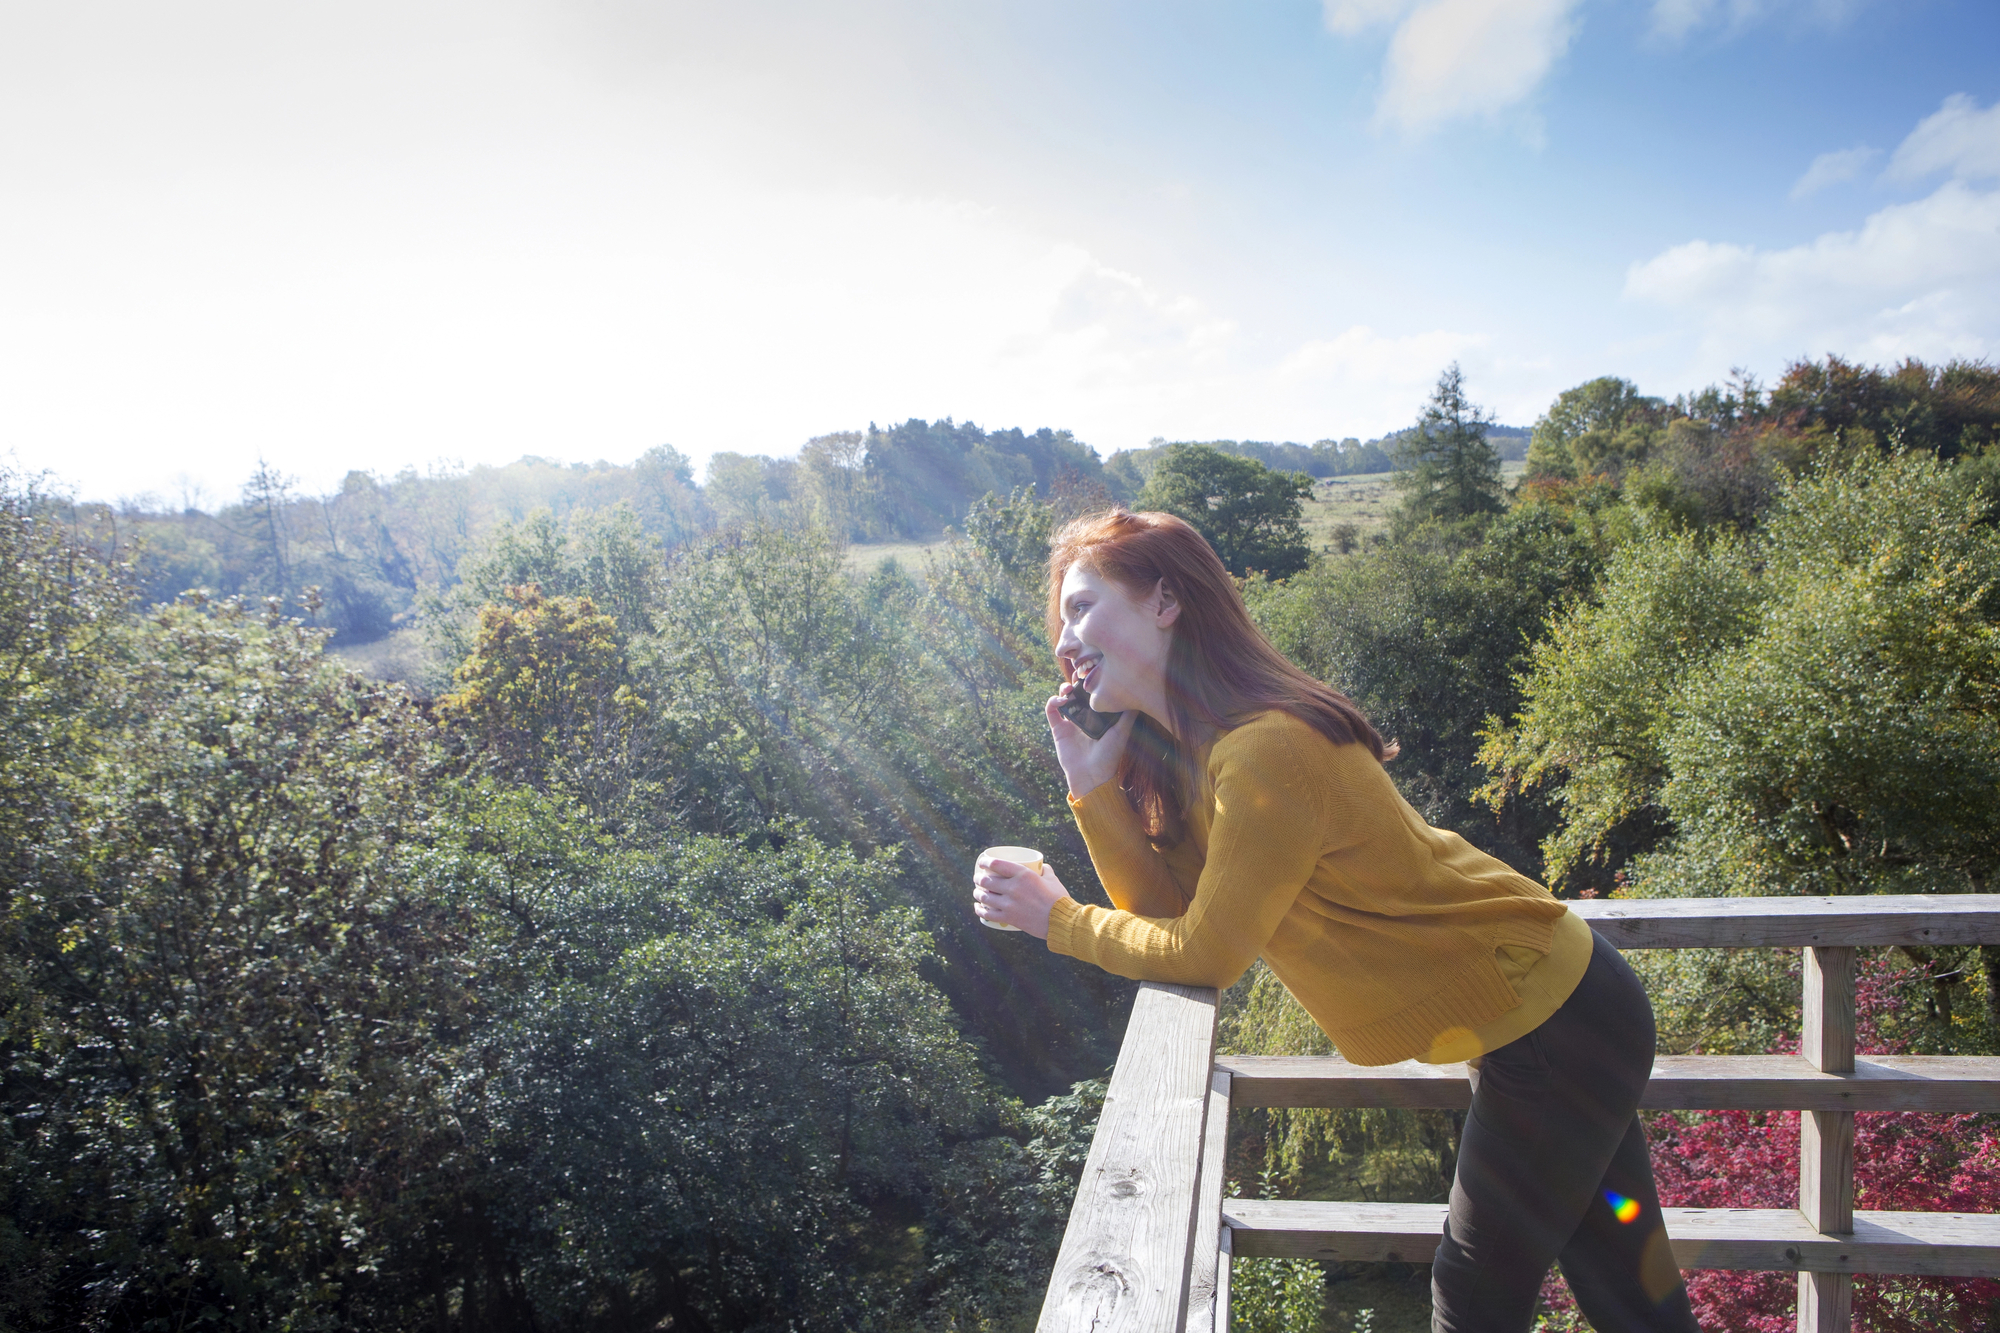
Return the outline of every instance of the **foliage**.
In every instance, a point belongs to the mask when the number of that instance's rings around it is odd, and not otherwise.
[[[1854,1156],[1857,1206],[1876,1211],[2000,1212],[2000,1139],[1989,1115],[1880,1112],[1856,1115]],[[1711,1111],[1647,1116],[1655,1171],[1666,1207],[1798,1207],[1799,1112]],[[1933,1330],[1985,1330],[2000,1309],[2000,1281],[1910,1276],[1856,1278],[1855,1324],[1884,1333],[1929,1333]],[[1686,1275],[1690,1294],[1702,1326],[1762,1333],[1789,1333],[1795,1323],[1796,1279],[1788,1273],[1697,1270]],[[1926,977],[1882,952],[1864,955],[1857,977],[1857,1039],[1863,1053],[1892,1054],[1910,1050],[1910,1040],[1899,1032],[1912,1001],[1928,990]],[[1566,1288],[1553,1276],[1543,1290],[1552,1329],[1582,1328]],[[1796,1031],[1779,1031],[1771,1049],[1796,1051]]]
[[[975,503],[965,516],[964,535],[979,552],[995,562],[1008,577],[1031,589],[1046,576],[1055,518],[1052,507],[1036,500],[1031,488],[1021,486],[1004,499],[991,492]]]
[[[458,688],[438,701],[438,717],[466,734],[485,763],[508,778],[543,790],[560,789],[575,792],[599,815],[610,815],[632,794],[634,737],[647,709],[636,692],[615,621],[586,597],[544,597],[537,583],[507,589],[510,605],[489,604],[481,611],[479,636],[471,654],[455,672]]]
[[[1488,796],[1561,777],[1562,828],[1544,845],[1553,867],[1568,872],[1589,856],[1614,873],[1628,856],[1659,848],[1640,868],[1656,892],[1953,892],[1983,885],[1995,867],[2000,719],[2000,538],[1950,470],[1927,457],[1907,455],[1818,470],[1788,488],[1753,543],[1657,534],[1621,551],[1597,603],[1571,611],[1533,653],[1516,722],[1491,729],[1484,757],[1502,772]]]
[[[1350,695],[1385,736],[1399,740],[1405,753],[1390,766],[1403,793],[1424,815],[1532,874],[1540,867],[1537,844],[1547,831],[1547,815],[1530,802],[1509,804],[1498,821],[1472,804],[1471,794],[1486,777],[1477,762],[1481,730],[1490,716],[1515,711],[1519,694],[1512,673],[1527,663],[1529,646],[1551,613],[1592,587],[1612,540],[1607,491],[1585,490],[1562,499],[1534,499],[1491,522],[1475,544],[1463,545],[1452,532],[1433,527],[1413,531],[1404,540],[1317,564],[1282,587],[1252,584],[1247,590],[1253,613],[1283,652],[1307,670]]]
[[[12,1326],[128,1327],[171,1315],[181,1326],[314,1329],[365,1317],[376,1278],[415,1221],[398,1182],[449,1153],[450,1131],[436,1093],[473,1000],[453,959],[464,947],[460,914],[407,882],[397,848],[422,808],[425,726],[397,692],[345,675],[319,658],[319,636],[236,603],[190,604],[120,627],[95,647],[102,660],[70,715],[79,744],[37,758],[37,795],[22,829],[10,830],[3,942],[8,971],[4,1088],[11,1248],[36,1257],[7,1293]]]
[[[1665,403],[1642,395],[1634,383],[1607,375],[1561,393],[1535,426],[1527,457],[1527,476],[1531,479],[1553,477],[1573,480],[1586,475],[1621,476],[1628,468],[1644,462],[1659,434]]]
[[[1340,1179],[1347,1193],[1368,1201],[1441,1202],[1446,1198],[1456,1166],[1457,1118],[1447,1112],[1380,1109],[1278,1108],[1238,1113],[1238,1117],[1263,1143],[1262,1175],[1267,1188],[1281,1180],[1294,1191],[1310,1180]],[[1333,1055],[1330,1041],[1269,969],[1259,962],[1225,998],[1219,1048],[1233,1054],[1268,1055]]]
[[[1068,471],[1089,479],[1101,479],[1104,468],[1095,451],[1075,440],[1068,431],[985,431],[970,423],[956,424],[949,418],[930,423],[915,419],[884,429],[870,428],[864,440],[867,480],[883,501],[873,530],[901,537],[926,537],[959,520],[973,500],[988,493],[1009,494],[1020,486],[1033,485],[1043,496],[1051,495],[1059,478]]]
[[[1302,500],[1313,490],[1311,480],[1303,474],[1275,472],[1254,460],[1235,457],[1202,445],[1182,444],[1170,446],[1154,467],[1135,503],[1139,509],[1172,512],[1194,526],[1209,542],[1226,567],[1241,577],[1255,571],[1279,580],[1304,568],[1311,555],[1302,527]]]
[[[1427,520],[1461,521],[1501,512],[1500,456],[1487,437],[1493,419],[1468,399],[1461,368],[1454,362],[1443,371],[1414,428],[1404,434],[1397,446],[1395,485],[1405,494],[1398,519],[1417,524]]]

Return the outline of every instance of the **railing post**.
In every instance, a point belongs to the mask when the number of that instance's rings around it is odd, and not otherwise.
[[[1853,1229],[1854,1173],[1854,1112],[1809,1110],[1800,1112],[1800,1208],[1810,1225],[1825,1235],[1849,1235]],[[1848,947],[1808,947],[1804,949],[1801,1054],[1814,1068],[1827,1073],[1854,1072],[1855,1038],[1854,948]],[[1802,1271],[1798,1275],[1798,1333],[1848,1333],[1851,1320],[1852,1274]]]

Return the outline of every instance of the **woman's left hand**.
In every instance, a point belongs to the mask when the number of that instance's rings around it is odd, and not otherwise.
[[[1039,877],[1016,862],[981,857],[975,875],[975,914],[984,919],[1014,926],[1039,939],[1047,939],[1051,910],[1055,901],[1069,896],[1053,870],[1045,867]]]

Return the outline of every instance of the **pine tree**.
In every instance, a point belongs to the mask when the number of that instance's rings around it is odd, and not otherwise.
[[[1467,399],[1461,368],[1455,361],[1443,371],[1416,424],[1396,446],[1396,485],[1404,492],[1403,515],[1409,520],[1457,520],[1501,512],[1501,459],[1486,437],[1493,417]]]

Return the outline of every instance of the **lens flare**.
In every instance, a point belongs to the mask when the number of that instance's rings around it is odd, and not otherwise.
[[[1641,1212],[1641,1204],[1637,1200],[1612,1191],[1606,1191],[1605,1197],[1618,1221],[1623,1224],[1630,1224],[1638,1218]]]

